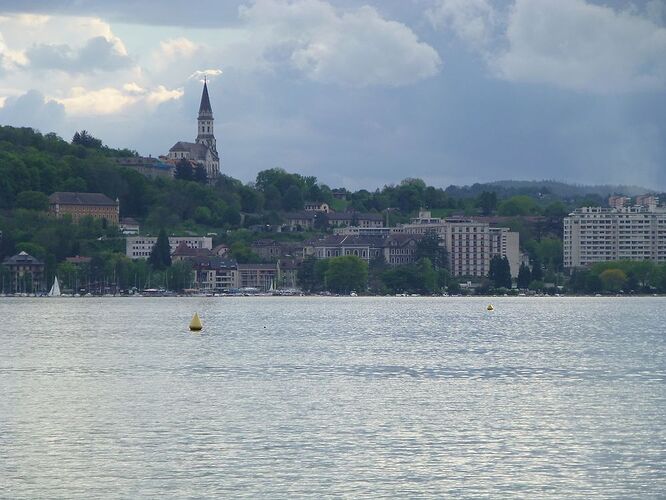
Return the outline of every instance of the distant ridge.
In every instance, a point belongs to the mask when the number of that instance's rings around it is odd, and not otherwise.
[[[548,193],[562,198],[573,197],[580,197],[592,194],[605,197],[615,194],[620,194],[632,197],[656,191],[639,186],[613,185],[594,185],[572,184],[551,180],[532,181],[516,180],[503,180],[484,183],[476,183],[470,186],[449,186],[445,191],[452,196],[473,196],[485,191],[489,191],[504,195],[509,195]]]

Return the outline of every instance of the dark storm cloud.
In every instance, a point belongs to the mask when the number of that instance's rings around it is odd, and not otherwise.
[[[28,126],[38,129],[46,133],[56,130],[61,126],[65,116],[65,111],[64,106],[52,100],[48,100],[38,91],[34,90],[30,90],[21,96],[8,98],[5,102],[4,106],[0,109],[0,123],[5,125]]]
[[[55,45],[43,44],[32,46],[26,51],[26,55],[29,60],[30,67],[37,69],[55,69],[74,73],[96,71],[96,70],[109,71],[125,68],[131,65],[132,61],[130,57],[119,52],[114,43],[101,36],[92,38],[82,47],[77,50],[65,44]]]

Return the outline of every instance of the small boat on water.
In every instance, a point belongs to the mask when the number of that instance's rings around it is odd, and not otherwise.
[[[57,276],[55,276],[53,285],[52,286],[48,294],[46,295],[49,297],[58,297],[62,295],[61,292]]]

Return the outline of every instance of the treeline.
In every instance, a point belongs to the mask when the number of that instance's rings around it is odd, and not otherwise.
[[[666,293],[666,264],[658,264],[648,261],[612,261],[595,264],[590,269],[579,269],[572,271],[568,288],[573,293],[587,294],[604,293]]]

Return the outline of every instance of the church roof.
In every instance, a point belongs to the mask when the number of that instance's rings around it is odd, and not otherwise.
[[[206,82],[204,82],[204,86],[203,88],[199,111],[199,115],[206,113],[212,114],[212,108],[211,108],[209,96]]]
[[[182,151],[182,152],[186,151],[190,153],[192,160],[205,160],[207,153],[210,148],[206,144],[200,143],[195,143],[180,141],[170,148],[170,152]]]

